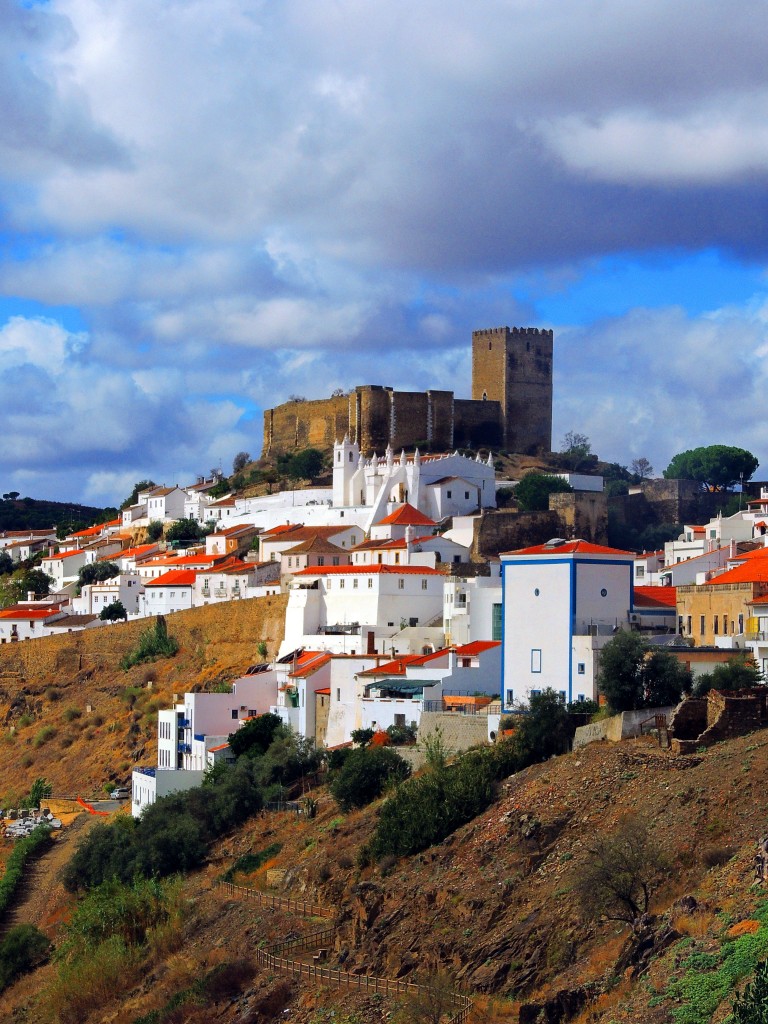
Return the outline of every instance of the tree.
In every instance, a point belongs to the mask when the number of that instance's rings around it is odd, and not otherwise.
[[[205,535],[205,531],[196,520],[189,518],[183,518],[172,523],[166,532],[166,538],[167,542],[194,541],[201,539]]]
[[[292,479],[313,479],[322,471],[324,459],[322,451],[312,448],[308,448],[294,454],[291,458],[287,468],[288,476]]]
[[[236,474],[241,473],[247,464],[252,461],[250,453],[244,451],[240,451],[235,455],[233,462],[233,473]]]
[[[410,775],[410,767],[402,757],[389,747],[364,746],[353,750],[330,785],[331,793],[341,808],[345,812],[357,807],[363,807],[381,795],[389,784],[402,781]]]
[[[252,719],[228,736],[228,743],[233,754],[237,757],[244,755],[252,758],[262,756],[271,744],[277,731],[283,728],[282,720],[276,714],[268,713]]]
[[[148,489],[156,486],[154,481],[148,479],[139,481],[135,484],[131,493],[123,502],[120,507],[121,510],[128,508],[137,503],[139,493]]]
[[[591,443],[588,437],[584,434],[573,431],[568,431],[565,435],[561,443],[561,451],[567,458],[572,470],[577,470],[592,453]]]
[[[115,600],[101,610],[99,617],[101,621],[115,621],[122,620],[127,621],[128,615],[127,611],[120,600]]]
[[[147,540],[153,542],[162,538],[164,529],[163,522],[159,520],[153,520],[147,525],[146,534]]]
[[[524,511],[543,511],[549,509],[549,494],[570,492],[574,489],[563,479],[557,476],[533,472],[525,475],[515,488],[515,498],[520,508]]]
[[[53,785],[43,777],[39,777],[34,780],[30,789],[29,800],[29,805],[35,808],[39,808],[44,800],[51,797]]]
[[[117,564],[110,562],[99,562],[87,564],[81,567],[78,573],[78,589],[90,584],[114,578],[120,575],[120,569]]]
[[[662,475],[667,479],[688,479],[698,481],[710,490],[721,490],[730,488],[738,482],[749,480],[758,466],[758,459],[745,449],[722,445],[712,445],[689,450],[675,455]]]
[[[745,656],[732,659],[727,663],[718,665],[709,673],[704,673],[696,678],[693,689],[693,695],[697,697],[703,696],[712,689],[721,690],[734,690],[751,688],[763,684],[762,674],[753,659]]]
[[[631,925],[649,909],[653,882],[666,865],[661,852],[653,837],[651,826],[640,816],[627,816],[621,819],[612,833],[600,833],[594,844],[587,848],[587,861],[577,869],[575,888],[585,914],[593,918],[602,914],[609,920],[622,921]]]
[[[402,1024],[441,1024],[444,1020],[453,1018],[462,1004],[462,998],[456,994],[452,977],[448,972],[437,970],[426,974],[418,974],[412,979],[416,987],[401,998],[398,1019]]]
[[[753,980],[747,985],[742,993],[736,996],[733,1006],[733,1013],[730,1019],[734,1024],[768,1024],[768,961],[764,960],[757,964]]]
[[[12,557],[5,551],[0,551],[0,575],[5,575],[14,571],[14,563]]]
[[[632,471],[641,480],[650,476],[653,472],[653,467],[647,458],[641,457],[632,461],[631,465]]]
[[[611,710],[616,713],[647,707],[667,706],[679,702],[683,693],[691,689],[691,674],[673,656],[664,650],[652,650],[643,638],[637,632],[621,631],[603,647],[600,658],[599,689],[604,696]]]
[[[544,760],[554,755],[566,752],[574,729],[565,704],[558,693],[551,688],[546,688],[539,694],[530,696],[528,713],[519,720],[513,741],[527,764]]]

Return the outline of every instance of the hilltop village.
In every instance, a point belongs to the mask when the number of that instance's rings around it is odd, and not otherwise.
[[[417,738],[441,727],[454,751],[496,740],[504,717],[524,712],[533,697],[552,690],[565,705],[598,706],[601,651],[621,631],[633,632],[677,659],[694,677],[736,657],[750,656],[762,672],[768,660],[768,488],[734,514],[686,523],[684,513],[715,505],[693,482],[644,480],[622,499],[625,508],[663,506],[667,521],[680,521],[680,534],[657,551],[628,551],[606,544],[608,504],[604,478],[597,472],[555,472],[563,484],[540,514],[497,508],[497,495],[517,482],[498,479],[493,451],[481,445],[490,435],[500,443],[523,437],[529,453],[551,450],[552,334],[528,328],[500,328],[473,333],[473,399],[462,404],[449,393],[399,394],[388,389],[355,388],[329,419],[317,403],[294,402],[265,414],[265,439],[274,448],[317,438],[319,428],[345,431],[331,443],[329,484],[249,497],[224,492],[218,477],[183,486],[146,486],[116,519],[58,538],[53,530],[12,531],[0,536],[0,549],[17,564],[32,558],[51,581],[50,594],[26,599],[0,611],[0,643],[43,642],[46,636],[112,627],[114,622],[162,618],[171,630],[174,613],[209,605],[287,596],[283,630],[271,661],[264,645],[226,694],[201,693],[193,681],[175,705],[159,712],[156,759],[133,770],[131,789],[134,815],[164,794],[200,785],[207,769],[235,760],[227,740],[234,730],[268,712],[323,750],[344,747],[363,729]],[[201,540],[167,541],[179,524],[192,524]],[[424,452],[392,446],[425,435]],[[458,433],[470,448],[438,450]],[[373,408],[379,399],[387,405],[384,416]],[[371,447],[376,439],[387,444],[379,454]]]

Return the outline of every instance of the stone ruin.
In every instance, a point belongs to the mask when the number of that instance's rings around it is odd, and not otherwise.
[[[684,699],[672,715],[668,727],[673,753],[690,754],[702,747],[707,747],[726,739],[742,736],[768,725],[768,687],[760,687],[730,691],[711,690],[705,697]]]

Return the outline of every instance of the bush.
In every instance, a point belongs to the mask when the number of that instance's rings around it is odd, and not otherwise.
[[[752,981],[747,985],[742,994],[737,996],[733,1005],[733,1011],[732,1018],[733,1024],[765,1024],[768,1019],[768,961],[764,960],[758,964]]]
[[[121,668],[126,671],[133,666],[158,657],[173,657],[178,651],[178,642],[167,633],[167,627],[164,616],[158,616],[152,626],[140,634],[137,647],[122,658],[120,662]]]
[[[32,742],[33,747],[38,748],[56,736],[56,729],[51,726],[45,726],[36,734]]]
[[[14,848],[6,864],[5,872],[0,880],[0,916],[7,909],[22,879],[27,861],[32,854],[45,848],[51,841],[50,831],[47,826],[37,826],[29,836],[16,841]]]
[[[479,748],[468,751],[453,764],[437,768],[404,783],[383,805],[371,848],[373,855],[379,857],[389,854],[396,856],[411,855],[443,839],[486,809],[492,801],[496,782],[520,766],[519,755],[511,742],[502,742],[490,748]]]
[[[342,810],[346,811],[366,805],[381,795],[389,784],[402,781],[410,776],[410,768],[406,761],[393,750],[387,747],[362,747],[352,751],[335,777],[330,784],[330,790]]]
[[[215,784],[164,797],[146,809],[139,821],[122,815],[109,824],[96,825],[82,840],[64,872],[64,885],[71,892],[88,889],[113,877],[127,884],[135,878],[161,877],[198,867],[204,859],[208,844],[244,821],[263,806],[262,796],[255,780],[255,764],[243,759]]]
[[[12,928],[0,945],[0,992],[10,984],[19,976],[38,965],[47,954],[51,942],[36,928],[28,923]]]

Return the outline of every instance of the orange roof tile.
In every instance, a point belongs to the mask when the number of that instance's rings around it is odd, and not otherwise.
[[[436,522],[425,515],[409,503],[406,503],[378,522],[376,525],[405,525],[436,526]]]
[[[7,619],[43,619],[59,614],[60,610],[58,607],[46,608],[34,608],[36,609],[14,606],[0,611],[0,618]]]
[[[714,586],[722,584],[768,582],[768,560],[759,559],[741,563],[730,570],[715,576],[704,585],[709,586]]]
[[[538,554],[551,555],[574,554],[597,554],[635,556],[633,552],[595,544],[581,540],[576,540],[557,545],[543,544],[501,553],[505,555],[527,555]]]
[[[666,586],[635,586],[634,591],[634,605],[640,607],[646,607],[650,608],[654,606],[672,608],[676,608],[676,587]]]
[[[408,574],[415,575],[434,575],[439,576],[444,575],[437,570],[425,566],[393,565],[378,564],[370,566],[341,566],[309,567],[298,570],[293,577],[306,576],[381,574],[404,575]]]
[[[501,646],[501,641],[475,641],[470,643],[456,647],[455,651],[457,655],[466,657],[482,653],[486,650]]]
[[[194,585],[197,574],[195,570],[189,569],[180,569],[178,570],[172,570],[154,579],[145,581],[145,587],[184,586],[190,586]]]

